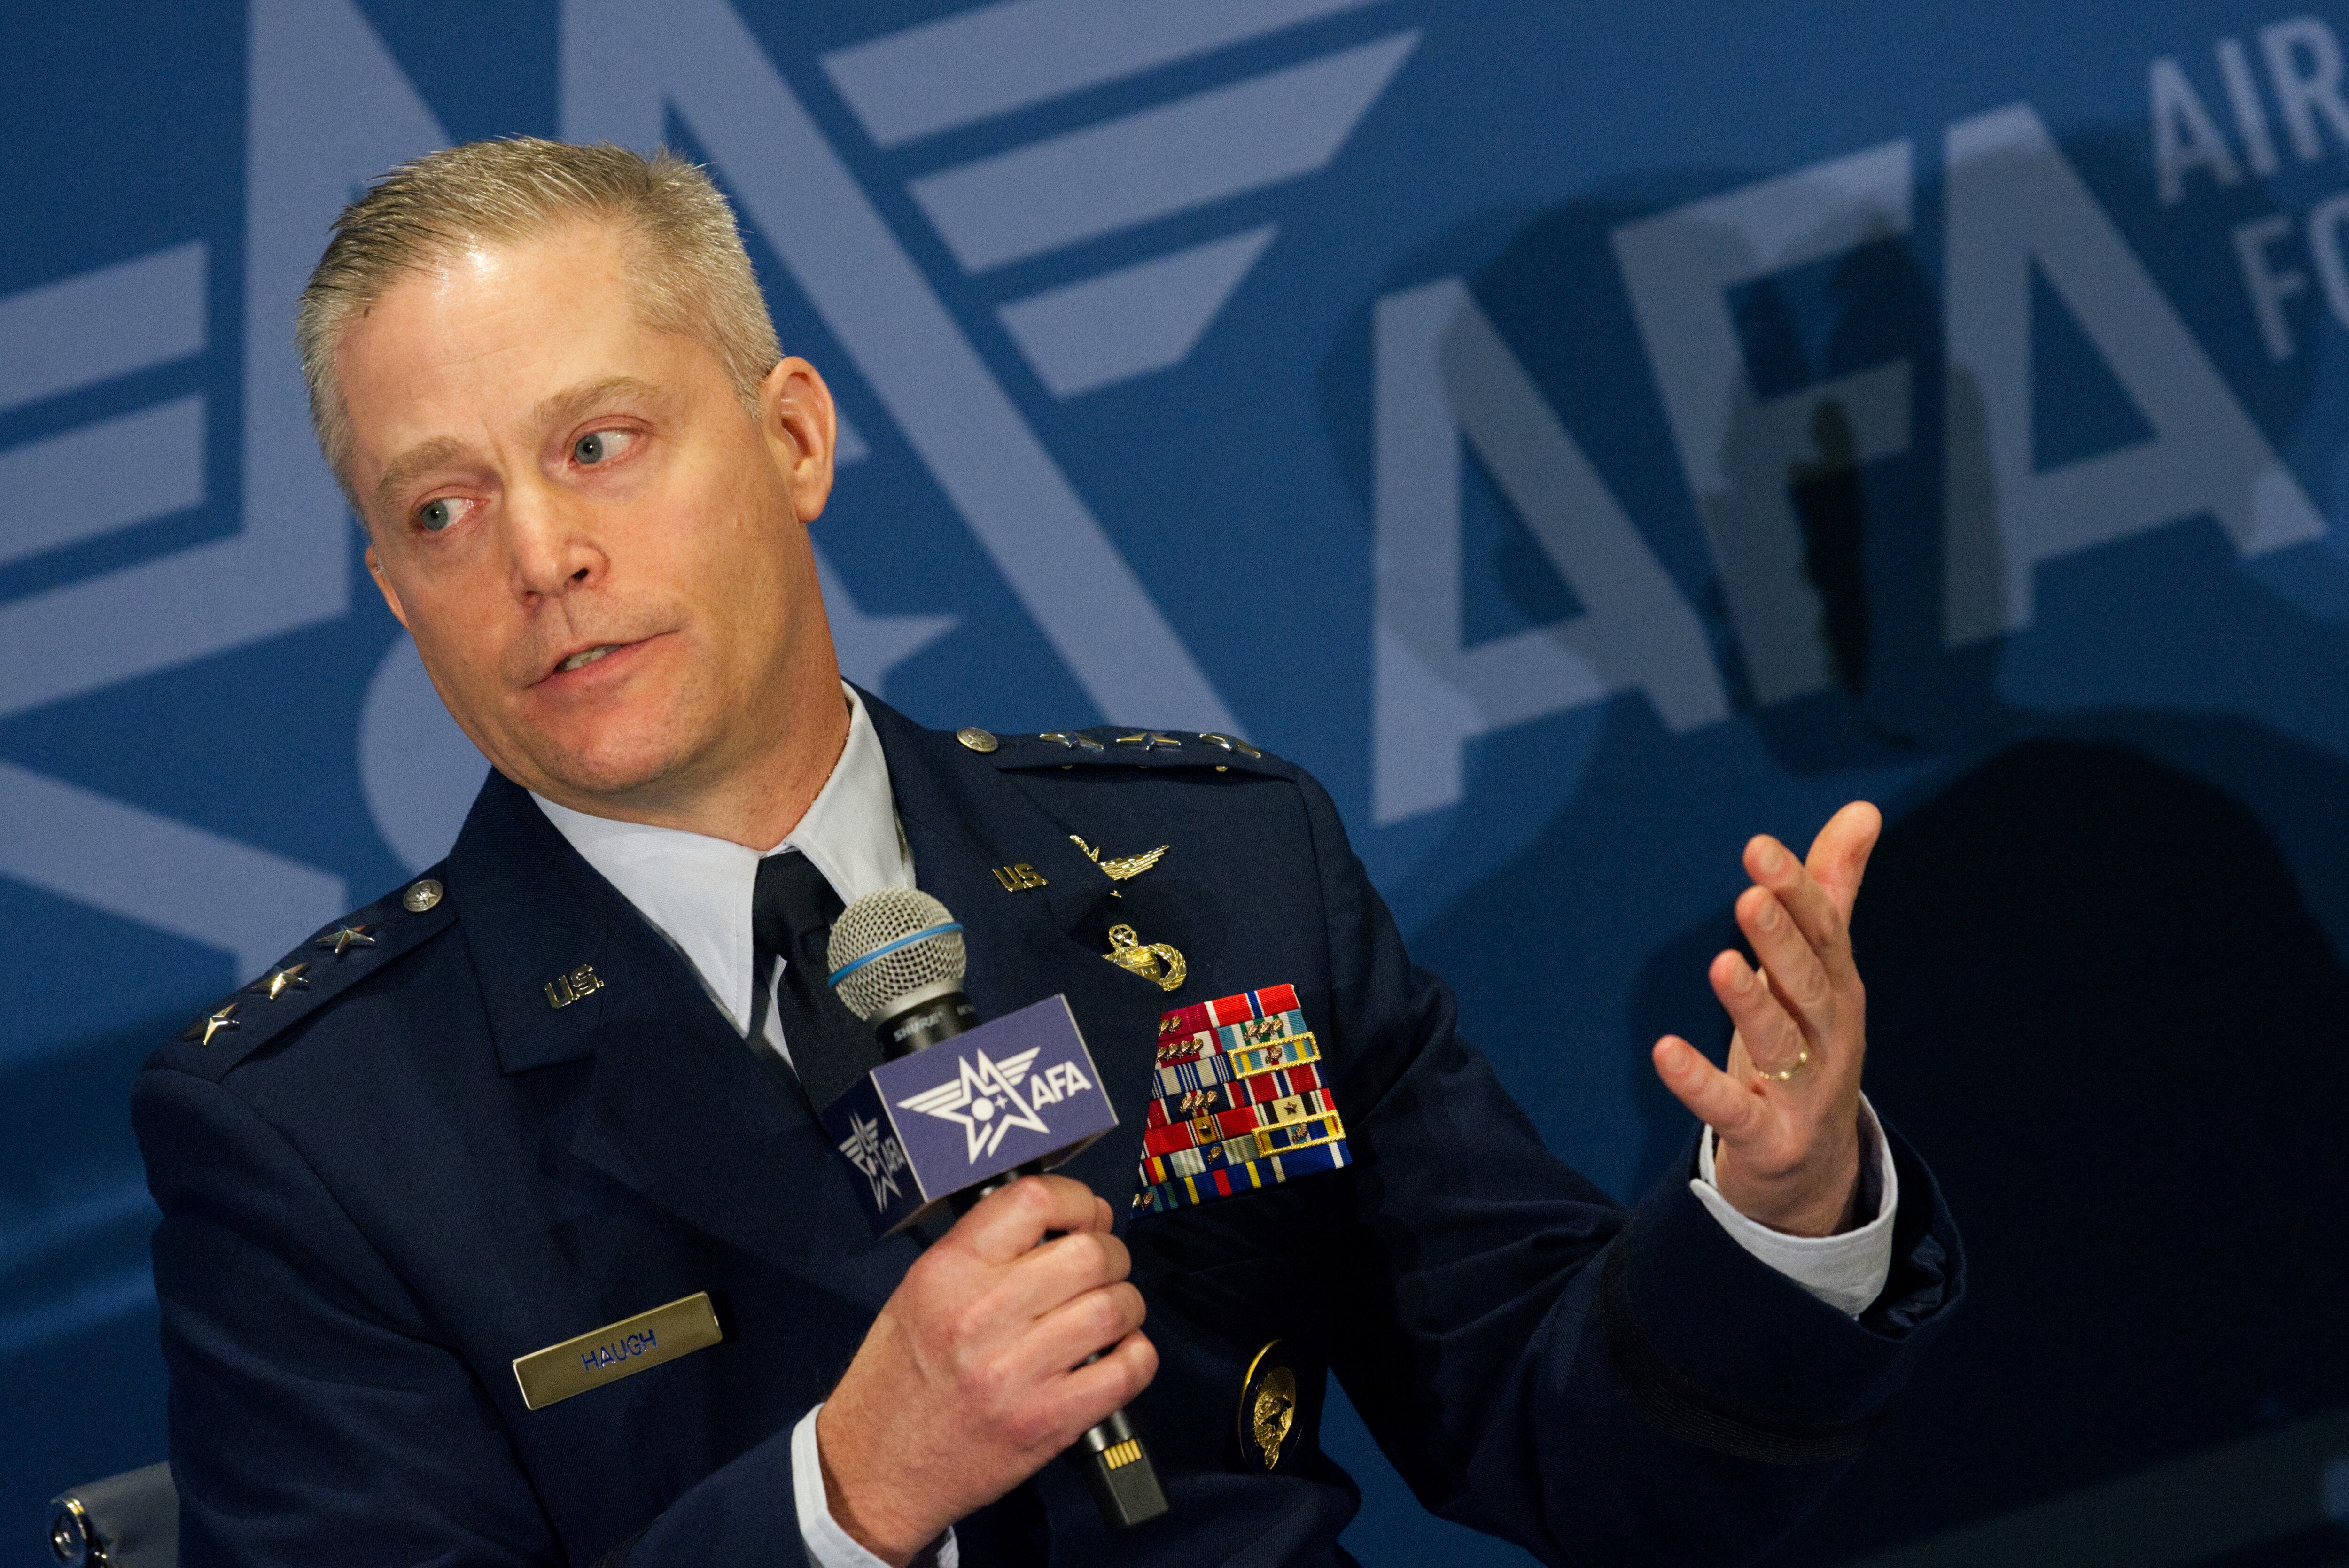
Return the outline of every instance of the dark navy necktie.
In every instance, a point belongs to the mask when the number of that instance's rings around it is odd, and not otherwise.
[[[870,1027],[849,1012],[827,983],[829,968],[826,952],[832,924],[843,909],[842,899],[805,854],[793,851],[769,855],[760,861],[754,887],[752,919],[757,973],[762,985],[769,975],[771,955],[786,961],[773,997],[787,1049],[803,1091],[819,1114],[882,1058]]]

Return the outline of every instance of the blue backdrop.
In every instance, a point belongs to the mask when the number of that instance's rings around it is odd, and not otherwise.
[[[2349,1097],[2349,851],[2339,827],[2349,775],[2349,7],[2284,13],[2235,0],[1593,8],[1511,0],[954,0],[116,3],[0,11],[0,1561],[33,1562],[38,1504],[58,1486],[161,1456],[161,1376],[127,1085],[150,1044],[316,926],[440,856],[481,772],[359,568],[359,540],[313,449],[288,335],[293,299],[340,203],[390,164],[448,141],[520,132],[686,149],[735,197],[786,345],[824,368],[854,431],[817,546],[847,671],[927,722],[1019,731],[1114,720],[1242,732],[1318,769],[1410,934],[1555,1147],[1623,1196],[1656,1177],[1686,1129],[1645,1062],[1661,1029],[1723,1042],[1703,981],[1751,830],[1804,840],[1844,798],[1872,796],[1893,818],[1857,928],[1873,997],[1872,1093],[1941,1170],[1977,1253],[1979,1301],[1791,1561],[2315,1563],[2349,1553],[2349,1366],[2328,1269],[2349,1239],[2337,1131]],[[1349,1543],[1370,1563],[1523,1559],[1422,1514],[1342,1410],[1330,1439],[1370,1493]]]

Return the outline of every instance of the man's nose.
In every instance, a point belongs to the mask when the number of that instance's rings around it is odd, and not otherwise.
[[[513,486],[508,493],[506,523],[515,592],[525,598],[555,597],[595,582],[606,568],[606,559],[585,509],[551,485],[526,482]]]

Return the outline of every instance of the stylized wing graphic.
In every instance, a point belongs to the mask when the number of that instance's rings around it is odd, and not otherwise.
[[[900,1101],[900,1107],[933,1116],[961,1119],[953,1114],[967,1105],[970,1098],[970,1086],[959,1078]]]
[[[1102,869],[1112,881],[1129,880],[1154,867],[1169,849],[1170,845],[1163,845],[1145,852],[1099,862]]]
[[[1040,1053],[1040,1047],[1006,1057],[995,1065],[1006,1087],[1015,1087],[1023,1081],[1035,1057]]]

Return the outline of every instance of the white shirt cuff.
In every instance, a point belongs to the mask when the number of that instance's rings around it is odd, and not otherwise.
[[[822,1403],[809,1409],[792,1433],[792,1472],[798,1524],[808,1558],[819,1568],[888,1568],[885,1562],[854,1541],[831,1516],[823,1481],[816,1430],[816,1418]],[[951,1527],[930,1550],[916,1557],[916,1564],[935,1564],[936,1568],[958,1568],[958,1545]]]
[[[1737,1243],[1759,1261],[1794,1281],[1810,1295],[1855,1318],[1882,1293],[1890,1273],[1893,1224],[1899,1201],[1897,1173],[1889,1146],[1871,1107],[1863,1095],[1859,1109],[1862,1162],[1874,1170],[1880,1202],[1876,1216],[1858,1229],[1827,1237],[1801,1237],[1774,1230],[1737,1212],[1714,1184],[1714,1134],[1708,1125],[1701,1140],[1697,1177],[1691,1181],[1691,1191]]]

